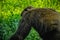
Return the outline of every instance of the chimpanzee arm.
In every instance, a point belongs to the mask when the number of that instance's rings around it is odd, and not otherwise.
[[[16,32],[10,39],[11,40],[24,40],[25,38],[29,33],[31,29],[31,23],[25,18],[23,18],[19,24],[20,24]]]

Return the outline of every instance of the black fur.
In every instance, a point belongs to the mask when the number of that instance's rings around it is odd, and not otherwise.
[[[10,39],[11,40],[24,40],[25,38],[29,33],[31,29],[32,26],[39,34],[43,40],[60,40],[60,14],[54,10],[47,8],[32,8],[32,6],[30,10],[29,7],[27,7],[22,13],[22,18],[20,23],[19,24],[18,30],[16,32]],[[29,10],[27,10],[28,8]]]

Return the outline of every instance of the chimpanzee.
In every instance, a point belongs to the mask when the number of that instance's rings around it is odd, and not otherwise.
[[[26,8],[25,8],[23,12],[21,14],[22,18],[20,24],[19,22],[19,26],[15,34],[11,36],[13,37],[10,38],[10,40],[24,40],[29,33],[31,29],[32,26],[39,34],[40,36],[43,40],[60,40],[60,16],[59,12],[56,11],[52,9],[48,8],[34,8],[30,6]]]

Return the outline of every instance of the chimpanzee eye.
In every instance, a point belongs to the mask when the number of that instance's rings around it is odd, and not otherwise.
[[[58,25],[58,23],[54,23],[53,25]]]

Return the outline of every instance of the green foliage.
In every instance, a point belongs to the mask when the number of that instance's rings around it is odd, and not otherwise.
[[[40,35],[36,32],[37,31],[32,28],[29,34],[25,40],[37,40],[42,39],[38,36]]]
[[[51,8],[57,10],[59,13],[60,9],[60,4],[59,0],[0,0],[0,37],[4,40],[8,40],[9,37],[14,34],[14,33],[17,29],[18,27],[18,23],[21,18],[21,15],[20,15],[24,8],[26,8],[28,6],[32,6],[38,8],[36,7],[43,8]],[[27,36],[25,40],[37,40],[42,39],[38,36],[40,35],[32,28],[32,32],[31,30],[28,36]]]

